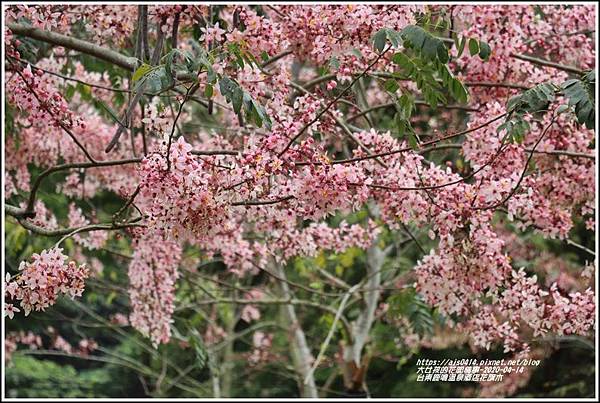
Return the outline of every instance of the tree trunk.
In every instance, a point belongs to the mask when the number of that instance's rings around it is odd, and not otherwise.
[[[231,339],[224,348],[224,351],[222,361],[222,372],[221,393],[222,397],[232,397],[232,389],[233,364],[233,360],[234,350],[233,352],[234,339]],[[228,335],[232,335],[235,331],[235,320],[232,319],[227,321],[226,327],[226,331]]]
[[[346,392],[348,397],[365,397],[367,394],[365,380],[369,362],[369,356],[362,357],[362,351],[367,341],[370,330],[374,321],[376,308],[377,308],[380,294],[379,288],[381,283],[381,270],[386,254],[387,253],[375,244],[367,251],[367,281],[364,286],[367,290],[365,293],[365,305],[359,316],[352,324],[352,343],[343,346],[342,363],[342,370]]]
[[[314,359],[308,346],[305,335],[298,321],[294,305],[290,304],[286,304],[282,308],[287,324],[291,330],[291,342],[292,358],[294,366],[299,377],[299,385],[302,398],[318,398],[318,391],[314,380],[314,376],[310,373],[311,364]],[[280,281],[280,285],[282,290],[282,296],[286,299],[291,299],[292,297],[288,284],[284,281]],[[277,275],[281,278],[285,280],[286,278],[284,270],[280,267],[276,266]]]

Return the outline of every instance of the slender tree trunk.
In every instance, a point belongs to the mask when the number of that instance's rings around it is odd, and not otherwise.
[[[314,376],[310,373],[311,364],[314,359],[308,346],[304,332],[301,327],[297,317],[294,305],[287,304],[282,307],[283,313],[287,323],[286,324],[291,330],[291,342],[292,358],[294,366],[299,377],[299,384],[302,398],[318,398],[318,391],[314,380]],[[280,285],[282,290],[282,296],[287,299],[291,299],[292,297],[288,284],[284,281],[280,281]],[[286,279],[285,272],[280,266],[276,265],[275,268],[277,275],[284,280]]]
[[[223,350],[221,369],[222,367],[221,386],[221,397],[233,397],[232,387],[233,383],[234,357],[234,344],[235,338],[230,338]],[[238,319],[236,306],[232,306],[232,315],[224,315],[225,329],[227,335],[234,335],[236,324]],[[237,290],[233,290],[232,294],[235,299],[239,297]]]
[[[222,384],[221,393],[222,397],[232,397],[232,391],[233,359],[233,347],[234,341],[232,338],[227,344],[224,348],[222,363],[223,374],[222,379],[221,386]],[[228,335],[234,334],[235,330],[235,322],[236,321],[232,320],[227,323],[226,331]]]
[[[210,372],[213,394],[213,398],[221,398],[220,375],[219,364],[216,357],[215,353],[211,351],[208,351],[208,361]]]
[[[378,305],[380,293],[379,288],[381,284],[381,270],[386,254],[387,253],[375,244],[367,251],[367,280],[364,286],[367,290],[365,293],[365,305],[359,316],[352,324],[352,333],[353,331],[352,343],[344,346],[343,351],[343,355],[342,370],[346,392],[351,396],[365,396],[367,391],[365,381],[369,361],[369,357],[362,354],[363,349],[368,340],[369,333],[373,324],[375,317],[375,312]]]

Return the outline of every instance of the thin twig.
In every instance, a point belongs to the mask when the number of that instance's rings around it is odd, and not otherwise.
[[[278,156],[281,157],[294,143],[309,127],[320,119],[329,109],[332,106],[349,91],[352,86],[363,76],[375,65],[379,62],[384,55],[391,49],[391,46],[387,46],[363,71],[363,72],[353,79],[351,83],[347,86],[331,101],[327,104],[325,108],[320,111],[310,122],[303,126],[301,130],[292,138]]]
[[[178,112],[173,122],[172,128],[169,136],[166,156],[167,162],[167,170],[170,170],[171,165],[170,156],[170,152],[172,141],[173,136],[176,128],[178,120],[182,112],[183,107],[191,95],[199,88],[199,84],[196,82],[187,90],[183,100],[180,104]]]
[[[450,139],[458,137],[475,131],[487,126],[496,121],[506,116],[508,113],[503,113],[475,127],[471,128],[426,142],[420,144],[421,147],[428,146]],[[410,151],[414,151],[412,147],[406,147],[395,150],[358,157],[331,161],[330,164],[342,164],[351,163],[364,160],[387,156]],[[298,166],[311,165],[322,165],[326,163],[319,161],[310,162],[312,161],[299,161],[294,164]]]
[[[86,157],[92,162],[96,162],[96,161],[87,150],[84,145],[80,142],[72,131],[57,118],[56,117],[55,121],[69,136],[82,151]],[[23,81],[27,86],[29,90],[36,99],[41,108],[45,111],[52,117],[54,116],[47,106],[46,103],[41,100],[36,92],[28,81],[18,69],[16,73],[20,76]]]
[[[545,136],[548,131],[555,121],[557,117],[553,116],[550,122],[534,145],[525,163],[525,165],[517,183],[511,190],[508,195],[499,202],[488,206],[474,207],[474,209],[479,210],[487,210],[494,209],[501,206],[505,203],[515,194],[523,180],[529,164],[534,154],[535,150]]]
[[[350,296],[363,284],[359,283],[349,289],[344,295],[336,312],[334,319],[327,335],[314,362],[304,380],[305,385],[306,384],[322,360],[324,356],[326,350],[335,332],[337,323],[340,319],[342,315],[344,309]]]
[[[121,120],[127,122],[128,127],[131,127],[132,122],[131,121],[132,112],[144,93],[146,87],[149,82],[145,80],[141,85],[139,89],[135,94],[135,95],[128,105],[125,114]],[[158,64],[162,51],[164,38],[164,34],[160,28],[160,26],[165,21],[161,21],[157,27],[158,33],[157,43],[152,56],[151,61],[152,66]],[[107,146],[105,150],[106,153],[110,152],[117,144],[121,135],[125,129],[125,127],[120,125],[115,134]]]

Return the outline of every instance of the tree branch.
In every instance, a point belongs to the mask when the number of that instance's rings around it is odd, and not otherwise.
[[[58,165],[47,169],[40,174],[35,180],[31,189],[26,208],[24,209],[13,210],[11,215],[17,218],[31,218],[35,217],[34,206],[37,191],[43,179],[52,173],[75,168],[89,168],[122,165],[141,162],[141,158],[131,158],[133,159],[128,159],[108,161],[101,161],[78,163],[73,163]]]
[[[369,113],[370,112],[378,109],[382,109],[395,106],[396,104],[394,101],[389,103],[375,105],[360,112],[354,115],[349,116],[346,120],[349,122],[354,120]],[[472,112],[476,112],[480,109],[466,106],[458,105],[438,105],[438,108],[447,109],[454,109],[467,111]],[[418,101],[414,101],[415,105],[424,106],[428,106],[428,102],[416,100]]]
[[[447,135],[421,144],[420,147],[428,146],[469,133],[476,131],[504,117],[508,113],[503,113],[475,127],[467,129],[463,131]],[[345,164],[380,157],[387,156],[414,150],[410,147],[406,147],[395,150],[358,157],[351,158],[331,161],[331,164]],[[294,164],[298,166],[311,165],[322,165],[326,163],[319,161],[310,162],[312,161],[301,161]]]
[[[392,46],[389,46],[381,52],[358,76],[354,78],[352,82],[347,86],[331,101],[307,124],[303,126],[299,132],[291,139],[285,147],[278,155],[280,157],[287,152],[287,151],[292,145],[309,127],[320,119],[329,109],[332,106],[363,76],[376,64],[377,64],[385,54]]]
[[[538,58],[531,56],[511,53],[511,57],[534,64],[553,68],[571,73],[579,75],[585,74],[585,71],[577,68],[573,66],[564,65],[557,63]]]
[[[72,235],[79,233],[103,230],[117,230],[132,227],[146,226],[144,224],[140,224],[136,222],[132,222],[117,224],[108,223],[98,224],[92,224],[79,227],[75,227],[54,229],[49,229],[38,226],[21,218],[17,218],[17,220],[21,226],[36,234],[49,237],[58,236]],[[9,215],[13,215],[8,211],[13,211],[17,207],[5,205],[5,210]]]
[[[68,36],[44,30],[21,24],[12,23],[8,23],[7,26],[14,34],[26,36],[38,40],[55,45],[78,51],[98,58],[133,72],[137,68],[138,62],[136,58],[123,55],[117,52],[99,46],[92,43]]]

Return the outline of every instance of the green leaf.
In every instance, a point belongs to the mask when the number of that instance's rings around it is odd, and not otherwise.
[[[332,56],[329,62],[329,67],[335,69],[333,70],[338,70],[340,66],[340,63],[338,59],[334,56]]]
[[[212,98],[214,91],[213,85],[207,84],[204,90],[204,94],[206,98]]]
[[[453,97],[459,102],[463,103],[467,103],[468,101],[468,92],[466,88],[463,83],[459,80],[453,77],[450,86],[450,90]]]
[[[424,57],[433,60],[437,56],[438,48],[438,44],[444,46],[439,39],[432,37],[434,36],[428,35],[430,36],[425,36],[425,40],[421,49],[421,51]]]
[[[458,51],[457,58],[460,58],[463,53],[465,46],[467,42],[467,37],[465,36],[463,36],[458,47]]]
[[[387,37],[387,34],[385,29],[381,29],[373,36],[373,40],[374,46],[377,51],[381,53],[384,49]]]
[[[79,91],[82,99],[86,101],[91,101],[92,99],[92,95],[91,88],[88,84],[77,83],[77,88]]]
[[[105,110],[114,121],[121,125],[123,125],[123,124],[117,116],[116,112],[112,110],[109,106],[99,99],[95,99],[94,101],[94,105],[101,108]]]
[[[136,82],[150,71],[152,70],[152,66],[148,64],[144,63],[135,71],[132,77],[132,83]]]
[[[393,318],[403,317],[407,318],[415,331],[420,334],[428,334],[432,332],[434,323],[432,308],[428,306],[416,292],[412,287],[401,291],[388,298],[386,302],[389,304],[388,315],[392,315]]]
[[[410,47],[416,51],[426,59],[431,60],[438,60],[444,64],[448,62],[449,58],[447,49],[443,41],[437,37],[426,31],[421,27],[413,25],[409,25],[402,30],[401,35],[404,40],[405,47]]]
[[[384,87],[387,92],[394,93],[399,89],[399,85],[397,81],[394,79],[389,79],[384,82]]]
[[[413,131],[409,131],[408,134],[408,141],[409,145],[413,150],[417,150],[419,145],[419,143],[415,132]]]
[[[445,44],[444,43],[440,41],[440,42],[437,46],[437,56],[439,61],[444,64],[448,63],[449,59],[448,51]]]
[[[76,86],[71,85],[67,85],[65,95],[66,99],[70,101],[74,95],[76,91]]]
[[[200,369],[205,368],[208,361],[208,353],[204,344],[202,337],[196,329],[190,329],[189,339],[190,343],[193,346],[196,358],[195,365],[196,363],[196,367]]]
[[[404,28],[401,33],[403,38],[408,45],[414,49],[420,51],[423,47],[428,36],[432,36],[422,28],[418,26],[413,25],[409,25]]]
[[[407,69],[411,67],[412,66],[412,62],[411,62],[409,57],[403,53],[398,53],[394,54],[393,58],[392,56],[392,61],[396,64],[405,69]]]
[[[227,77],[222,77],[219,81],[219,88],[222,95],[229,101],[231,98],[236,87],[239,87],[237,83],[231,79]]]
[[[546,110],[548,106],[548,104],[554,100],[556,90],[556,86],[550,82],[542,83],[517,95],[510,98],[507,104],[507,110],[510,112],[514,112],[522,114],[525,113],[534,113]]]
[[[400,33],[394,30],[388,28],[387,32],[387,36],[391,43],[394,48],[398,48],[403,41],[402,37]]]
[[[546,82],[529,89],[518,95],[512,97],[508,100],[506,109],[510,113],[504,124],[500,125],[497,131],[506,130],[507,138],[510,142],[517,143],[522,143],[525,135],[530,129],[530,124],[523,118],[527,114],[544,114],[547,110],[550,103],[554,100],[557,88],[552,82]]]
[[[145,88],[145,91],[152,93],[158,93],[167,88],[173,83],[172,77],[168,74],[164,65],[160,65],[152,68],[152,69],[145,73],[145,75],[138,80],[134,86],[133,91],[135,94],[143,88]]]
[[[404,93],[398,100],[397,105],[397,109],[401,119],[408,121],[410,118],[414,109],[414,99],[410,96]]]
[[[574,79],[568,80],[561,84],[562,91],[569,100],[569,105],[575,107],[575,112],[579,124],[585,125],[589,129],[595,130],[595,73],[594,71],[590,71],[581,78],[583,79]]]
[[[242,90],[239,86],[235,88],[231,97],[231,101],[233,109],[236,114],[240,113],[242,105],[242,102],[244,94],[243,90]]]
[[[473,56],[478,54],[479,52],[479,45],[476,39],[470,38],[468,43],[470,55]]]
[[[227,77],[222,77],[219,81],[219,86],[221,94],[226,98],[227,102],[231,102],[234,112],[239,115],[243,106],[247,117],[259,127],[262,127],[263,123],[270,129],[271,121],[264,108],[259,104],[247,93],[242,89],[236,81]]]
[[[489,58],[491,54],[491,49],[489,45],[485,42],[481,41],[479,43],[479,57],[483,60],[487,61]]]

